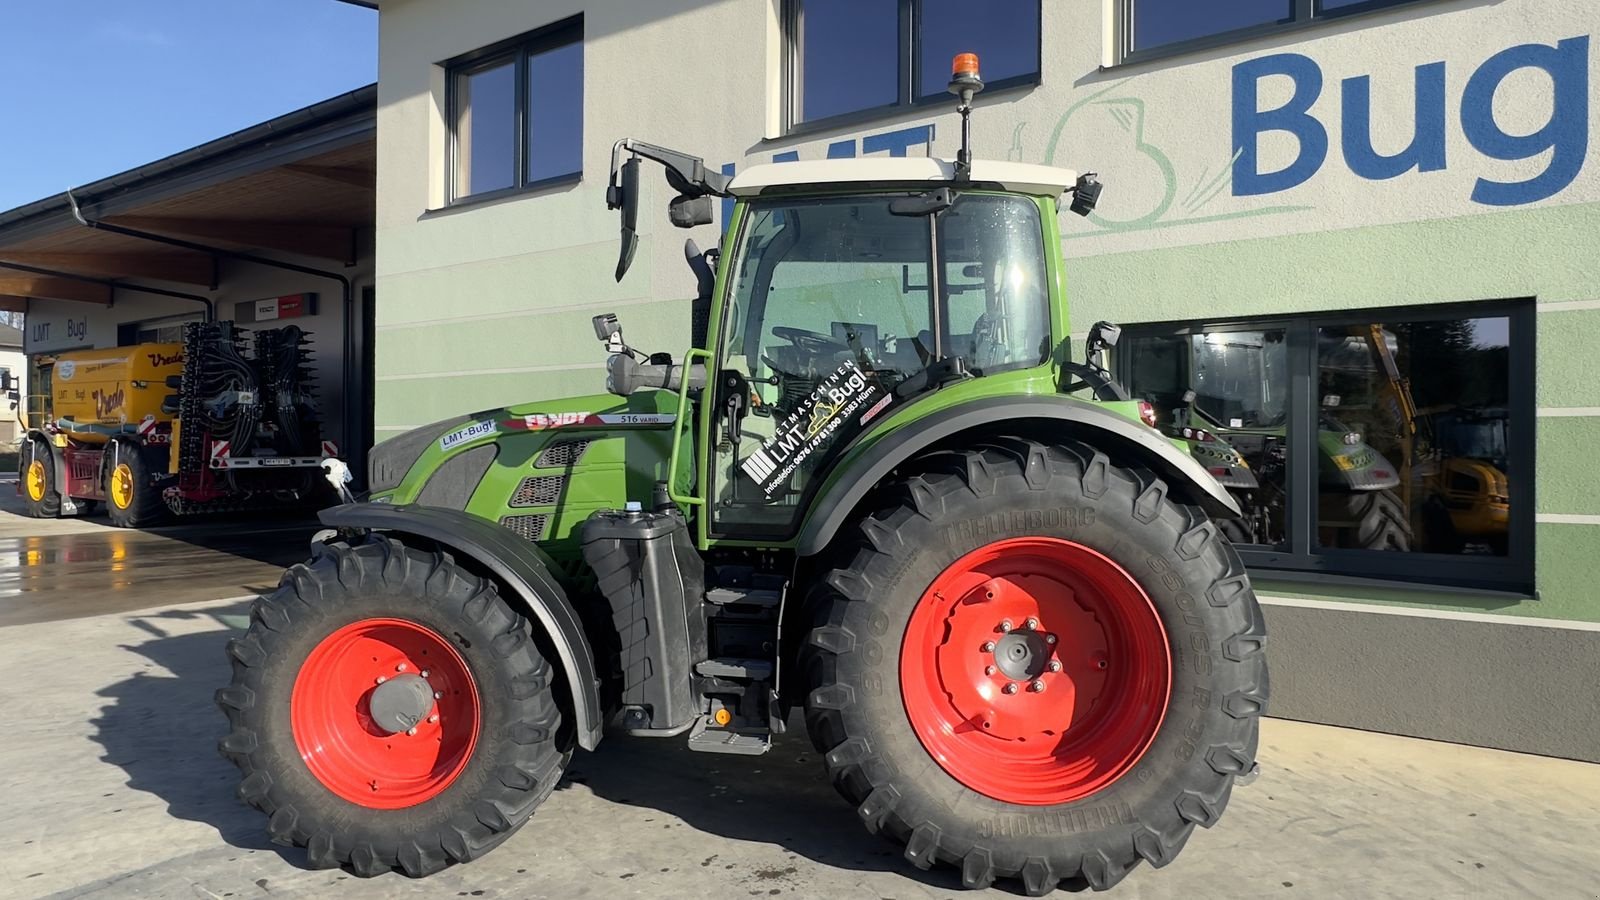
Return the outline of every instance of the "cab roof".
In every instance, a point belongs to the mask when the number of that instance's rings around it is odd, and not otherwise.
[[[727,189],[733,196],[744,198],[755,197],[774,190],[807,187],[822,189],[847,189],[859,187],[896,186],[931,187],[954,182],[956,165],[953,161],[934,158],[865,157],[859,158],[785,162],[753,166],[735,175]],[[1077,172],[1063,168],[1007,161],[973,160],[969,182],[999,186],[1005,190],[1024,194],[1057,196],[1077,182]]]

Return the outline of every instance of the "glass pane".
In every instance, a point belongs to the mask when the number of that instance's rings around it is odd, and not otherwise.
[[[1128,388],[1131,396],[1151,402],[1156,408],[1159,430],[1179,442],[1240,502],[1243,519],[1218,521],[1225,534],[1235,543],[1281,546],[1287,544],[1286,481],[1289,371],[1284,329],[1258,331],[1221,331],[1198,335],[1125,337],[1117,349],[1130,359]]]
[[[462,197],[514,186],[516,174],[516,156],[515,67],[514,60],[508,60],[493,67],[455,76],[456,143],[455,156],[455,197]]]
[[[1144,50],[1257,25],[1292,19],[1292,0],[1134,0],[1132,32],[1134,50]]]
[[[974,15],[972,4],[963,0],[922,0],[918,27],[919,97],[926,97],[945,93],[948,84],[952,59],[957,53],[972,52],[979,54],[982,78],[988,82],[1037,73],[1039,69],[1040,35],[1040,0],[997,0],[984,6],[980,14]]]
[[[1319,421],[1319,543],[1329,547],[1505,556],[1508,543],[1509,320],[1504,316],[1420,322],[1374,323],[1318,329]]]
[[[895,103],[899,97],[899,16],[897,0],[803,0],[800,9],[798,112],[801,121],[809,121]]]
[[[944,285],[948,297],[944,321],[947,355],[964,357],[968,367],[984,375],[1039,365],[1049,354],[1051,342],[1048,302],[1048,283],[1038,209],[1032,202],[1018,198],[965,195],[940,217],[940,258],[944,266]]]
[[[886,196],[776,204],[752,210],[724,335],[722,367],[739,371],[749,379],[749,410],[740,423],[735,441],[724,430],[715,452],[716,514],[719,531],[752,526],[767,531],[787,529],[812,475],[874,415],[895,386],[923,368],[933,342],[927,274],[931,242],[926,218],[889,215]]]
[[[583,43],[575,42],[570,44],[530,56],[528,62],[527,172],[525,181],[531,182],[581,172],[582,166]]]

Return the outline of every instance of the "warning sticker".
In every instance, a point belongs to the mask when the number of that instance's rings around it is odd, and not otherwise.
[[[471,423],[443,436],[439,440],[440,451],[448,451],[462,444],[493,434],[497,431],[496,423],[492,421],[480,421]]]
[[[865,405],[878,398],[880,393],[854,361],[849,361],[824,378],[805,400],[778,427],[776,433],[741,463],[741,469],[770,497],[787,482],[801,463],[828,444],[840,427]]]

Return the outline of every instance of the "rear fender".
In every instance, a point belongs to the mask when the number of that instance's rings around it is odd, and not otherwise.
[[[813,505],[800,534],[797,551],[802,556],[813,556],[826,548],[863,499],[897,467],[923,451],[970,431],[976,439],[1003,434],[1023,434],[1047,440],[1052,436],[1080,440],[1103,451],[1118,464],[1148,467],[1163,479],[1178,500],[1200,506],[1213,517],[1236,518],[1241,514],[1236,501],[1200,464],[1157,431],[1097,405],[1068,397],[1049,395],[1000,400],[982,399],[947,407],[894,430],[838,466],[836,474]]]
[[[386,531],[396,536],[416,535],[452,552],[459,559],[470,559],[490,572],[505,588],[505,599],[540,627],[555,651],[569,689],[578,742],[585,750],[593,750],[600,740],[605,722],[594,655],[578,614],[558,580],[554,577],[549,557],[535,545],[523,540],[503,527],[459,510],[417,505],[347,504],[321,510],[319,519],[332,528],[366,528]]]

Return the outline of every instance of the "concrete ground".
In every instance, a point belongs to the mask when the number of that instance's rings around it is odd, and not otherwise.
[[[105,531],[80,522],[83,532],[14,546],[26,527],[0,514],[0,616],[0,697],[6,725],[0,744],[0,896],[228,898],[339,896],[343,899],[406,897],[984,897],[961,892],[953,872],[920,873],[902,862],[897,850],[863,833],[853,812],[834,794],[803,734],[795,729],[759,759],[689,753],[679,742],[609,737],[595,754],[578,754],[562,786],[524,829],[484,859],[417,882],[393,875],[370,880],[303,868],[303,853],[267,843],[263,817],[233,799],[236,771],[214,752],[224,723],[210,696],[229,677],[222,644],[247,619],[247,600],[158,605],[173,583],[141,578],[190,553],[202,567],[181,589],[224,598],[276,580],[273,555],[226,566],[227,549],[194,549],[197,538],[122,532],[122,554],[62,562],[60,548]],[[1218,827],[1198,833],[1175,863],[1160,871],[1141,866],[1115,892],[1121,897],[1494,897],[1600,897],[1600,766],[1275,720],[1263,722],[1260,780],[1238,791]],[[124,566],[111,580],[112,612],[94,614],[42,579],[19,577],[33,551],[88,580],[94,570]],[[303,555],[304,529],[280,553],[292,559]]]

